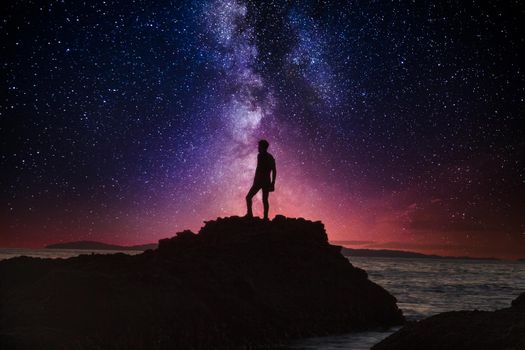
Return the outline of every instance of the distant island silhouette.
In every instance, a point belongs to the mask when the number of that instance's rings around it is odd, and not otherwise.
[[[104,243],[96,241],[74,241],[72,242],[56,243],[45,246],[45,248],[50,249],[68,249],[91,250],[121,250],[142,251],[150,249],[157,249],[158,244],[154,243],[141,245],[125,246]]]
[[[349,248],[343,247],[341,251],[343,255],[351,257],[375,257],[398,258],[410,258],[433,259],[442,259],[465,260],[490,260],[497,261],[501,259],[490,257],[480,257],[458,256],[444,256],[428,254],[406,251],[397,250],[375,249],[359,249]]]

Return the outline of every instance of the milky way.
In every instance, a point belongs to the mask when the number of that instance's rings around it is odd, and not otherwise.
[[[53,2],[46,5],[12,1],[1,10],[2,88],[0,111],[1,180],[0,246],[39,246],[60,241],[93,240],[124,244],[153,242],[187,228],[197,230],[203,222],[221,216],[245,214],[244,197],[251,184],[257,158],[257,140],[267,138],[278,166],[277,186],[270,198],[270,215],[300,216],[325,222],[330,239],[349,246],[395,248],[443,254],[486,255],[511,258],[522,257],[525,246],[524,194],[525,196],[523,114],[524,106],[523,37],[519,30],[525,8],[518,2],[503,4],[359,3],[217,0],[185,2]],[[255,212],[262,214],[261,201],[255,201]]]

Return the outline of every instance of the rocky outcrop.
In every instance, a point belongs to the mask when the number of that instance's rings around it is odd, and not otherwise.
[[[382,288],[368,280],[366,272],[351,265],[340,253],[341,247],[329,245],[323,223],[277,216],[272,222],[234,217],[207,222],[197,234],[185,230],[173,238],[161,240],[158,248],[133,256],[123,254],[103,255],[85,255],[68,259],[43,259],[20,257],[0,262],[0,349],[188,349],[249,348],[304,336],[321,335],[395,325],[403,322],[403,316],[397,307],[395,298]]]
[[[525,350],[525,293],[523,293],[513,301],[511,307],[491,312],[487,311],[458,311],[442,313],[417,322],[410,323],[372,348],[374,350],[414,350],[418,349],[433,350],[449,349],[476,350]]]

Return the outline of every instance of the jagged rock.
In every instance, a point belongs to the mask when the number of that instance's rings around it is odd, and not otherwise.
[[[523,309],[524,313],[525,311],[525,293],[520,294],[515,300],[512,301],[511,306],[514,308],[519,309]]]
[[[417,322],[412,322],[374,346],[372,350],[414,350],[418,349],[433,350],[457,349],[468,350],[525,350],[525,293],[523,293],[513,301],[511,307],[494,311],[456,311],[442,313]]]
[[[237,217],[223,218],[207,222],[197,234],[185,230],[173,238],[161,240],[157,249],[133,256],[123,254],[105,255],[85,255],[68,259],[41,259],[21,257],[0,262],[0,348],[33,349],[176,349],[252,348],[257,345],[271,344],[291,338],[345,332],[400,324],[404,320],[394,297],[382,288],[368,280],[366,272],[351,265],[340,253],[341,247],[329,245],[323,223],[277,216],[272,222]]]

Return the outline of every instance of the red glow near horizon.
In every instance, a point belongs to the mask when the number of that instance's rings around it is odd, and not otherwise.
[[[414,228],[414,223],[423,214],[428,222],[446,219],[442,216],[444,200],[433,198],[423,201],[410,191],[402,193],[389,193],[383,196],[368,197],[343,191],[338,184],[318,182],[304,179],[304,174],[309,174],[310,170],[296,159],[288,159],[282,151],[277,148],[275,153],[278,171],[276,191],[270,194],[270,216],[281,215],[292,217],[302,217],[314,221],[319,220],[324,222],[330,241],[344,241],[338,244],[356,248],[401,250],[449,256],[494,257],[508,259],[521,258],[523,253],[519,248],[524,243],[510,239],[494,240],[490,232],[477,236],[475,241],[470,238],[468,232],[452,232],[443,225],[443,230]],[[81,240],[93,240],[111,244],[130,245],[152,243],[186,229],[197,232],[204,222],[215,218],[236,215],[242,216],[246,211],[244,197],[251,184],[256,158],[256,151],[252,151],[221,171],[222,177],[213,183],[202,180],[195,184],[195,190],[203,193],[201,201],[194,201],[195,205],[188,205],[189,201],[174,202],[168,201],[157,205],[158,210],[152,211],[147,215],[136,216],[121,210],[110,216],[108,220],[93,227],[86,221],[77,221],[86,209],[80,206],[67,216],[45,224],[34,216],[16,234],[16,239],[4,235],[0,236],[0,246],[5,247],[24,247],[39,248],[48,244]],[[262,206],[259,193],[254,199],[254,212],[256,216],[262,216]],[[78,227],[59,224],[68,221],[78,222]]]

